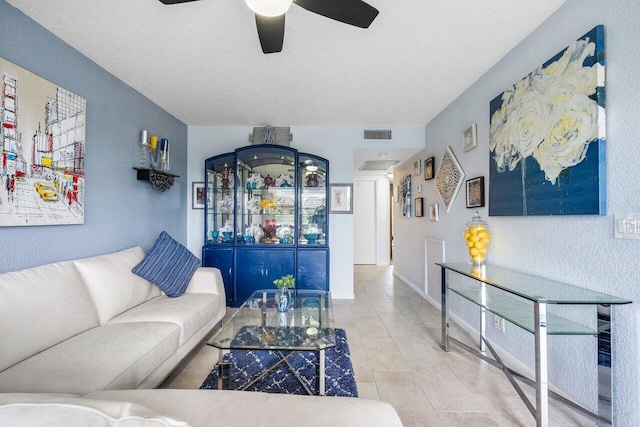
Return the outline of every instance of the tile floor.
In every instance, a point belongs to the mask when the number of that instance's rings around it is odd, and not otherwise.
[[[334,300],[335,326],[346,330],[360,397],[387,401],[396,408],[405,426],[535,426],[535,421],[501,371],[454,345],[448,354],[440,348],[440,312],[393,275],[393,266],[355,266],[355,300]],[[217,349],[201,344],[171,375],[160,387],[165,388],[198,388],[217,360]],[[586,426],[595,424],[561,405],[550,401],[550,426]],[[528,387],[523,386],[533,400],[535,393]]]

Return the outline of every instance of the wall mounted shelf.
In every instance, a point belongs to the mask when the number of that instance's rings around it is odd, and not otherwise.
[[[146,168],[133,167],[133,169],[137,171],[137,180],[147,181],[155,188],[161,192],[163,192],[169,189],[173,186],[174,179],[180,176],[166,172],[159,171],[154,169]]]

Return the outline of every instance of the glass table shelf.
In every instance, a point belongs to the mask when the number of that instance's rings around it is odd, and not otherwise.
[[[449,290],[501,317],[531,333],[535,333],[535,326],[532,305],[523,300],[500,291],[489,288],[484,289],[485,296],[483,304],[483,290],[479,287],[471,287],[450,285]],[[550,335],[597,335],[598,331],[570,321],[559,316],[551,314],[547,314],[547,333]]]

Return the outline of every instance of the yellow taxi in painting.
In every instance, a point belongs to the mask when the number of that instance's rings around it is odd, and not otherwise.
[[[43,200],[48,201],[57,201],[57,195],[54,189],[50,183],[42,181],[34,183],[36,190]]]

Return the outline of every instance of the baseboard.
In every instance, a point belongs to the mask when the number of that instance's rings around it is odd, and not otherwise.
[[[428,295],[421,290],[418,286],[413,283],[408,279],[399,273],[397,273],[394,268],[394,270],[393,275],[403,282],[405,284],[411,288],[423,298],[425,299],[429,299]]]
[[[332,299],[342,299],[351,300],[355,299],[355,294],[351,293],[352,294],[336,294],[332,292],[332,296],[331,294]]]

